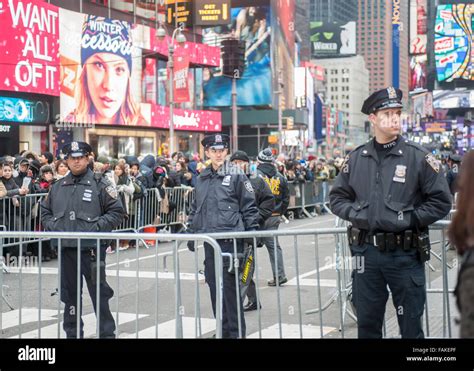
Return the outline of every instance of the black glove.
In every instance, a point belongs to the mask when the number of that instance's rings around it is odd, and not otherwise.
[[[193,252],[195,251],[195,241],[191,240],[187,242],[187,246],[190,251]],[[184,233],[187,234],[192,234],[194,233],[192,229],[190,228],[188,224],[187,223],[187,227]]]

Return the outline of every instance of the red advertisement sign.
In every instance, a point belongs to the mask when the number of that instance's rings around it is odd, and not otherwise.
[[[189,87],[188,83],[189,61],[189,55],[185,54],[184,48],[179,48],[175,56],[174,73],[173,81],[174,93],[174,102],[178,103],[190,102]]]
[[[221,112],[215,111],[204,111],[190,110],[174,109],[174,130],[202,132],[222,132],[222,121]],[[169,129],[170,125],[170,112],[169,107],[156,105],[152,105],[151,112],[151,126],[156,128]]]
[[[2,65],[0,72],[0,90],[17,91],[59,96],[59,17],[58,8],[45,2],[34,0],[0,0],[0,23],[2,30],[0,37],[0,58]]]
[[[176,51],[181,48],[185,48],[186,53],[189,57],[190,63],[200,65],[211,67],[219,67],[221,60],[221,49],[218,47],[211,46],[204,44],[190,42],[186,42],[183,47],[177,44]],[[154,52],[156,52],[166,57],[168,56],[168,45],[171,41],[170,37],[166,35],[166,39],[160,41],[156,36],[156,29],[150,27],[150,49]]]

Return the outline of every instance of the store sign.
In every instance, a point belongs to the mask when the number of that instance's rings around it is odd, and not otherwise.
[[[0,121],[3,122],[36,123],[48,123],[50,118],[50,107],[48,102],[44,101],[36,101],[5,97],[0,97]]]
[[[58,41],[59,35],[59,17],[58,8],[45,2],[34,0],[25,1],[21,0],[0,0],[0,23],[2,30],[0,37],[0,60],[2,64],[0,71],[0,90],[17,91],[59,96],[59,45]]]
[[[0,133],[10,133],[11,129],[11,125],[0,125]]]
[[[174,129],[184,131],[209,132],[222,132],[222,117],[221,112],[215,111],[206,111],[192,110],[174,109]],[[151,109],[152,123],[152,127],[164,129],[169,129],[170,125],[170,112],[169,107],[156,105],[152,105]]]
[[[213,26],[226,25],[230,24],[231,20],[230,10],[231,4],[230,0],[194,0],[194,25],[199,26]]]

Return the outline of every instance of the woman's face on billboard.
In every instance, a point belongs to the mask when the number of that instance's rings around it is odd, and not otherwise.
[[[93,104],[94,104],[96,116],[96,122],[102,124],[108,124],[113,122],[116,115],[125,101],[130,74],[127,62],[119,56],[109,53],[96,53],[87,60],[87,87]]]

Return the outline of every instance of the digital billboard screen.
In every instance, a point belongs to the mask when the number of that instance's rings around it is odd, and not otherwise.
[[[438,6],[435,25],[435,52],[436,66],[438,81],[443,82],[451,82],[457,79],[474,80],[474,63],[472,53],[472,48],[474,44],[473,33],[473,27],[474,21],[473,17],[474,9],[474,4],[451,4]]]
[[[59,17],[58,8],[45,2],[35,1],[0,1],[0,23],[2,30],[0,37],[0,60],[2,64],[0,70],[0,90],[43,94],[55,96],[59,96],[59,45],[58,41],[59,35]]]
[[[433,104],[435,109],[441,109],[464,108],[474,108],[474,91],[470,90],[459,90],[455,91],[443,90],[435,90],[433,93]]]
[[[268,106],[272,104],[271,42],[272,36],[271,13],[269,6],[251,7],[231,8],[232,21],[231,25],[210,28],[203,30],[203,42],[215,46],[221,46],[222,41],[228,38],[236,37],[245,42],[245,70],[241,78],[237,80],[237,105],[242,106]],[[220,107],[231,106],[232,79],[223,75],[220,68],[204,69],[203,79],[204,107]]]
[[[312,53],[314,57],[333,57],[356,54],[356,22],[349,22],[345,24],[334,22],[310,22],[310,39],[312,46]]]

